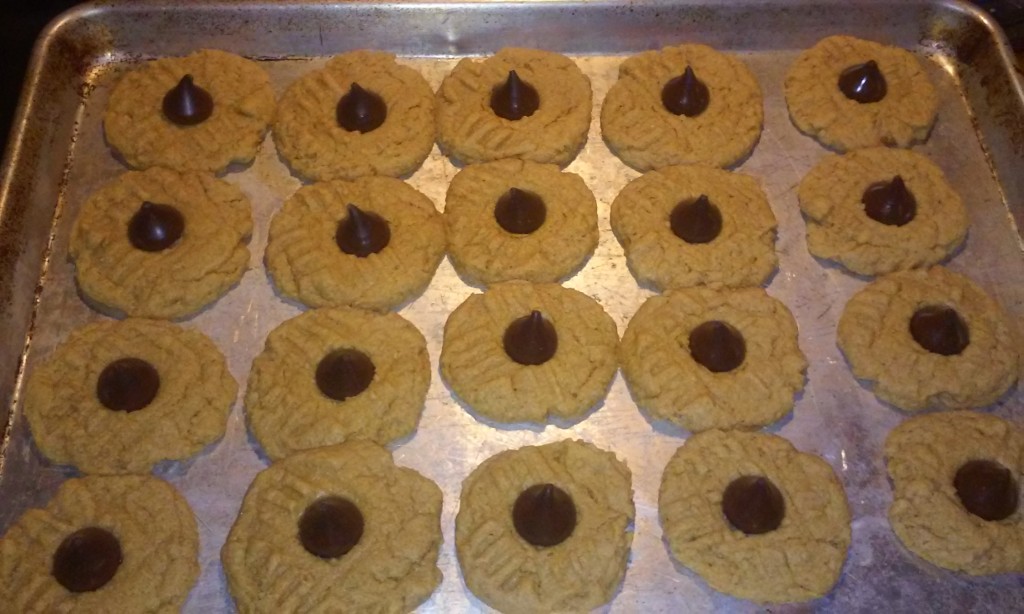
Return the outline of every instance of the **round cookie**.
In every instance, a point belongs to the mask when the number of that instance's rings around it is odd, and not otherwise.
[[[635,512],[632,499],[630,470],[612,453],[575,439],[539,446],[529,446],[500,453],[484,461],[464,480],[455,528],[455,545],[465,584],[474,594],[490,606],[508,614],[539,612],[587,612],[610,601],[624,576],[633,535],[631,527]]]
[[[423,76],[411,68],[398,64],[393,54],[377,51],[358,50],[338,55],[330,59],[324,68],[306,74],[290,85],[281,98],[274,124],[273,136],[279,152],[297,174],[309,180],[350,179],[368,175],[404,176],[416,170],[431,151],[435,136],[434,103],[433,92]]]
[[[545,422],[552,419],[577,420],[603,399],[617,370],[616,351],[618,337],[615,323],[597,302],[585,294],[553,284],[536,284],[514,281],[494,285],[484,293],[472,295],[453,311],[446,322],[439,369],[451,390],[481,415],[498,422]]]
[[[663,296],[653,296],[643,304],[630,321],[619,348],[619,359],[625,379],[638,406],[655,418],[669,421],[693,432],[725,428],[755,428],[777,421],[792,409],[794,394],[803,389],[807,362],[797,342],[797,324],[786,306],[760,289],[720,290],[696,288],[675,290]]]
[[[441,216],[427,197],[400,180],[386,177],[364,177],[351,182],[335,181],[305,186],[289,197],[271,222],[265,258],[268,271],[280,292],[311,307],[350,306],[383,311],[396,306],[422,292],[430,282],[445,252],[444,224]]]
[[[569,58],[557,53],[533,49],[503,48],[498,53],[483,60],[463,58],[443,81],[437,93],[438,144],[445,153],[465,163],[476,163],[508,158],[516,158],[565,166],[573,160],[587,139],[591,116],[592,94],[589,80]],[[496,113],[495,103],[504,115]],[[509,76],[514,70],[516,77]]]
[[[440,527],[442,494],[437,485],[413,470],[396,466],[387,450],[368,441],[353,441],[298,453],[276,463],[256,476],[242,503],[241,509],[220,555],[236,607],[243,613],[318,611],[353,612],[409,612],[429,597],[443,577],[436,564],[442,537]]]
[[[800,55],[788,72],[785,82],[785,95],[791,119],[796,127],[825,146],[841,152],[848,150],[882,145],[904,147],[926,140],[937,115],[938,97],[918,58],[907,50],[853,37],[840,35],[826,37]],[[841,80],[855,98],[849,97],[840,86]]]
[[[467,166],[454,177],[447,192],[444,214],[450,259],[459,273],[473,282],[488,284],[517,279],[539,283],[557,281],[570,275],[592,254],[598,243],[597,210],[595,198],[582,179],[576,174],[559,172],[556,166],[512,159]]]
[[[83,206],[74,224],[69,243],[69,259],[75,262],[77,286],[93,306],[120,315],[166,319],[182,318],[198,311],[221,296],[240,280],[248,265],[250,256],[247,246],[253,228],[249,201],[236,186],[202,173],[183,173],[161,168],[153,168],[139,172],[127,172],[92,194]]]
[[[763,122],[762,93],[756,78],[742,61],[704,45],[686,44],[641,53],[626,59],[620,66],[618,79],[605,97],[601,111],[601,132],[611,151],[628,165],[641,172],[672,165],[697,163],[718,167],[734,166],[748,156],[758,142]]]
[[[246,394],[246,410],[253,433],[269,456],[278,459],[304,449],[339,443],[351,439],[367,439],[383,445],[414,432],[419,420],[430,381],[430,368],[425,339],[413,325],[395,313],[380,314],[347,308],[328,308],[306,312],[280,325],[269,334],[263,352],[254,360]]]
[[[838,325],[838,343],[857,378],[869,381],[877,397],[904,410],[915,411],[927,408],[956,409],[985,406],[995,402],[1018,378],[1019,353],[1007,317],[998,304],[968,278],[937,266],[930,269],[892,273],[873,282],[853,296],[846,305]]]
[[[698,574],[715,590],[753,601],[773,603],[803,601],[826,595],[838,580],[851,540],[851,519],[844,490],[831,466],[816,455],[799,452],[785,439],[771,434],[712,430],[692,436],[674,453],[663,474],[659,496],[659,514],[667,543],[674,558]]]
[[[185,499],[169,484],[148,476],[92,476],[65,481],[44,509],[30,509],[14,523],[0,542],[0,601],[9,612],[116,612],[162,613],[180,611],[199,575],[198,553],[199,539],[196,521]]]
[[[777,223],[767,199],[754,178],[703,166],[672,166],[646,173],[627,184],[612,203],[610,219],[612,229],[625,251],[628,266],[641,284],[649,284],[659,290],[700,285],[715,287],[759,286],[769,278],[776,268],[778,260],[774,248]]]
[[[1024,571],[1024,514],[1020,508],[1020,486],[1024,477],[1024,434],[1010,423],[995,416],[964,411],[920,415],[905,421],[890,433],[885,443],[885,453],[894,491],[889,517],[892,528],[903,544],[917,555],[938,566],[975,575]],[[978,470],[979,461],[993,467],[994,471]]]
[[[924,156],[909,150],[868,148],[841,155],[827,155],[802,181],[798,191],[800,206],[807,219],[807,242],[809,251],[817,257],[837,261],[855,274],[874,275],[935,264],[953,253],[965,238],[969,224],[966,210],[960,197],[949,184],[941,170]]]
[[[50,358],[32,371],[25,392],[24,411],[37,446],[53,462],[77,466],[82,472],[108,474],[148,472],[156,462],[189,458],[223,435],[228,415],[237,393],[237,385],[216,345],[200,332],[157,320],[129,319],[94,323],[72,332]]]
[[[104,117],[105,136],[109,144],[134,168],[165,167],[181,171],[221,172],[233,163],[248,163],[252,161],[274,115],[275,95],[267,74],[257,63],[220,50],[201,50],[188,56],[153,60],[126,74],[112,90]]]

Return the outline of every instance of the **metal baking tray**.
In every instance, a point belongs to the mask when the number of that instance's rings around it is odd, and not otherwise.
[[[638,175],[611,155],[600,137],[597,113],[622,59],[633,52],[684,42],[702,42],[738,55],[751,67],[764,92],[765,126],[755,153],[738,169],[760,179],[779,222],[780,267],[767,290],[792,308],[800,327],[800,343],[810,362],[808,381],[790,416],[767,429],[828,460],[845,485],[853,516],[853,543],[840,580],[830,595],[805,605],[772,607],[770,611],[1012,611],[1022,607],[1024,582],[1019,574],[973,578],[932,567],[903,550],[885,520],[891,494],[880,450],[885,436],[906,415],[881,403],[854,379],[835,344],[835,326],[847,298],[867,282],[809,256],[795,193],[800,179],[827,151],[791,126],[782,94],[783,75],[798,53],[828,34],[845,33],[909,48],[922,57],[941,97],[939,119],[928,143],[916,148],[938,162],[967,203],[972,227],[965,248],[949,263],[995,295],[1019,327],[1024,315],[1024,257],[1019,226],[1024,219],[1024,99],[1004,37],[986,14],[955,1],[656,1],[625,4],[599,1],[375,3],[249,2],[101,2],[83,5],[54,21],[38,41],[3,167],[0,207],[0,403],[9,411],[0,461],[0,532],[31,506],[41,506],[74,471],[45,461],[32,442],[19,402],[25,375],[76,327],[101,318],[78,297],[67,255],[68,229],[90,192],[125,170],[105,145],[100,121],[116,76],[143,60],[213,47],[262,60],[279,94],[289,82],[341,51],[367,47],[393,51],[436,86],[461,55],[487,55],[506,45],[546,48],[573,56],[593,83],[595,106],[588,144],[568,170],[581,174],[599,201],[601,244],[584,269],[565,284],[591,294],[613,316],[621,331],[650,291],[638,287],[608,226],[608,205],[626,182]],[[436,372],[443,326],[449,312],[476,289],[464,284],[445,260],[425,294],[400,310],[427,338],[434,374],[420,427],[413,437],[392,446],[397,460],[438,482],[444,493],[442,566],[444,581],[420,611],[463,612],[488,610],[464,586],[454,552],[453,527],[461,482],[480,461],[505,449],[577,436],[617,453],[632,469],[637,513],[633,547],[625,582],[605,612],[760,611],[759,606],[715,592],[669,558],[657,517],[657,492],[663,467],[687,433],[640,416],[619,375],[603,405],[572,428],[498,428],[481,422],[456,403]],[[232,373],[244,387],[251,361],[271,329],[300,310],[276,297],[262,264],[269,217],[301,183],[289,173],[268,137],[253,165],[226,175],[252,199],[255,223],[249,272],[231,293],[183,325],[206,332],[227,355]],[[227,612],[233,608],[219,561],[220,548],[251,478],[266,465],[248,435],[239,397],[222,441],[187,462],[166,463],[155,470],[187,496],[200,522],[202,574],[185,607],[188,612]],[[409,181],[442,208],[446,187],[457,169],[436,150]],[[1024,423],[1024,394],[1017,388],[988,411]]]

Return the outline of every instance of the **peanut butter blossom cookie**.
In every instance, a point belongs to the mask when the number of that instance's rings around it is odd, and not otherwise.
[[[905,147],[926,140],[937,115],[938,101],[937,95],[920,61],[907,50],[849,36],[831,36],[823,39],[800,55],[788,72],[785,83],[785,94],[791,119],[798,129],[827,147],[840,151],[883,145]]]
[[[611,453],[582,441],[570,440],[502,452],[483,462],[464,481],[455,528],[456,549],[465,582],[471,591],[490,606],[508,614],[540,612],[586,612],[609,602],[624,577],[632,539],[632,523],[635,512],[631,494],[631,476],[628,467]]]
[[[163,613],[180,611],[199,574],[198,553],[199,537],[196,522],[186,501],[166,482],[147,476],[92,476],[65,481],[45,508],[28,510],[0,540],[0,601],[7,612],[122,612]]]
[[[914,411],[930,407],[948,409],[979,407],[994,403],[1016,381],[1019,370],[1019,352],[1006,315],[995,301],[969,279],[941,267],[894,273],[878,279],[853,296],[845,307],[838,325],[838,343],[857,378],[869,381],[878,398],[905,410]]]
[[[778,260],[774,250],[776,219],[763,192],[752,177],[701,166],[673,166],[649,172],[627,184],[612,203],[610,218],[612,229],[624,248],[628,265],[640,283],[652,285],[659,290],[699,285],[734,287],[761,285],[775,270]]]
[[[722,290],[695,288],[675,291],[649,298],[631,319],[618,350],[623,373],[638,406],[655,418],[666,420],[694,432],[717,428],[755,428],[777,421],[792,409],[794,394],[803,388],[807,362],[797,343],[797,324],[786,306],[760,289]]]
[[[351,182],[333,181],[303,187],[290,197],[271,221],[266,256],[267,269],[281,293],[313,307],[349,305],[368,309],[387,310],[421,293],[429,283],[445,252],[444,224],[441,216],[427,197],[400,180],[384,177],[364,177]]]
[[[416,328],[396,313],[380,314],[347,308],[327,308],[307,312],[284,323],[270,333],[263,351],[254,361],[246,395],[246,409],[253,432],[268,455],[276,459],[304,449],[342,442],[349,439],[367,439],[383,444],[412,433],[418,423],[430,381],[430,366],[424,338]]]
[[[497,284],[484,293],[472,295],[452,312],[445,326],[439,370],[452,390],[482,416],[500,422],[544,422],[552,418],[575,421],[603,399],[617,369],[615,353],[618,339],[615,323],[597,302],[580,292],[553,284],[534,284],[517,281]]]
[[[367,441],[353,441],[294,454],[258,474],[249,489],[220,556],[237,609],[243,613],[310,612],[409,612],[429,597],[443,577],[436,564],[442,539],[440,525],[442,494],[437,485],[413,470],[396,466],[387,450]]]
[[[703,45],[689,44],[640,53],[625,60],[620,67],[618,79],[608,92],[601,110],[601,127],[603,136],[612,151],[628,165],[641,172],[670,165],[698,163],[718,167],[733,166],[748,156],[758,142],[763,122],[762,95],[758,82],[750,71],[740,60]]]
[[[1020,488],[1024,473],[1024,434],[1011,423],[991,415],[960,411],[914,417],[904,422],[890,433],[886,441],[885,452],[894,492],[888,516],[893,530],[907,548],[927,561],[945,568],[977,575],[1024,571],[1024,515],[1020,508]]]
[[[437,93],[438,142],[443,152],[468,164],[507,158],[517,158],[564,166],[573,160],[586,141],[591,117],[592,92],[589,80],[570,59],[560,54],[534,49],[506,48],[483,60],[462,59],[443,81]]]
[[[202,50],[188,56],[154,60],[125,75],[112,90],[104,118],[106,140],[134,168],[159,166],[180,170],[221,172],[232,163],[247,163],[252,161],[274,114],[275,97],[268,75],[254,62],[223,51]]]
[[[121,315],[167,319],[180,318],[194,313],[218,298],[239,281],[248,266],[250,256],[247,246],[252,230],[250,204],[238,187],[202,173],[181,173],[160,167],[144,171],[125,173],[90,196],[77,217],[70,237],[69,258],[75,262],[77,286],[94,307]]]
[[[566,277],[579,267],[594,250],[598,241],[596,200],[579,175],[559,172],[556,166],[511,159],[465,167],[456,175],[448,189],[444,214],[449,255],[455,267],[464,277],[487,284],[516,279],[538,282],[554,282]]]
[[[325,67],[302,76],[287,89],[281,99],[274,123],[274,140],[280,153],[296,173],[309,180],[352,179],[367,175],[403,176],[418,168],[433,147],[435,133],[433,92],[424,78],[415,70],[397,63],[393,54],[376,51],[359,50],[341,54],[332,58]]]
[[[157,320],[130,319],[90,324],[73,332],[51,357],[32,371],[26,388],[24,411],[36,443],[45,455],[56,463],[75,465],[85,473],[144,473],[160,460],[188,458],[223,435],[227,418],[238,388],[215,344],[201,333]]]
[[[785,439],[771,434],[713,430],[690,437],[669,461],[662,478],[658,507],[663,530],[673,557],[695,572],[716,590],[753,601],[775,603],[803,601],[826,595],[838,580],[851,540],[851,519],[844,490],[829,464],[815,455],[799,452]]]

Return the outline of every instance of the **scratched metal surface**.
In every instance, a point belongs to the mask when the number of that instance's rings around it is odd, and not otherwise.
[[[621,188],[637,175],[610,154],[599,133],[600,104],[626,53],[678,41],[701,40],[738,54],[751,68],[764,91],[765,125],[758,147],[737,170],[758,178],[779,221],[779,268],[767,291],[790,306],[800,326],[800,344],[810,361],[807,384],[790,415],[767,429],[828,460],[844,484],[853,515],[853,544],[839,583],[829,595],[808,605],[772,607],[772,611],[806,610],[848,611],[900,610],[1011,611],[1024,600],[1024,581],[1019,574],[973,579],[934,568],[903,550],[884,517],[891,496],[880,452],[886,433],[907,416],[881,403],[853,378],[835,343],[835,327],[846,299],[867,282],[809,256],[795,194],[800,179],[827,151],[791,126],[782,95],[784,73],[801,48],[830,33],[850,32],[909,47],[922,55],[942,100],[937,125],[928,143],[918,148],[941,166],[967,203],[972,227],[965,247],[948,265],[974,278],[1006,307],[1018,328],[1024,315],[1024,255],[1014,217],[1020,213],[1013,176],[1024,170],[1016,140],[1000,133],[982,143],[999,103],[1020,114],[1019,90],[973,90],[964,84],[984,70],[1007,77],[997,39],[978,15],[958,5],[919,3],[923,8],[896,21],[877,3],[865,2],[862,10],[840,12],[838,3],[813,3],[812,10],[790,12],[788,3],[751,3],[743,17],[684,2],[658,2],[634,9],[607,4],[452,5],[450,20],[411,5],[336,5],[287,14],[288,22],[272,19],[295,8],[233,5],[234,13],[215,12],[219,26],[196,18],[159,17],[143,3],[129,12],[124,5],[94,7],[74,14],[48,34],[41,55],[66,53],[59,37],[83,36],[98,43],[75,69],[82,80],[80,95],[56,99],[50,106],[30,94],[18,145],[7,161],[2,214],[9,214],[13,196],[27,193],[38,211],[25,215],[26,252],[53,238],[43,263],[35,314],[7,306],[5,331],[29,330],[27,346],[16,333],[5,353],[25,357],[26,374],[76,327],[103,318],[80,301],[66,257],[69,228],[87,195],[125,170],[104,145],[101,116],[113,82],[139,59],[213,45],[263,59],[278,94],[296,77],[322,65],[329,53],[370,44],[402,52],[401,61],[421,71],[435,89],[460,54],[493,51],[505,43],[530,44],[569,52],[592,82],[596,102],[587,146],[567,170],[580,174],[597,197],[601,240],[594,257],[566,285],[595,297],[614,318],[621,332],[649,291],[638,287],[608,226],[608,206]],[[396,460],[436,481],[444,491],[442,583],[420,612],[486,611],[462,582],[452,543],[461,482],[478,463],[501,450],[576,436],[615,453],[631,467],[637,515],[632,553],[625,581],[605,612],[758,611],[757,605],[719,594],[669,558],[657,518],[657,494],[662,468],[688,434],[640,415],[619,375],[604,404],[570,428],[513,428],[485,423],[454,401],[437,372],[443,326],[449,311],[477,289],[464,284],[445,259],[425,294],[400,309],[426,336],[434,374],[420,426],[414,436],[392,446]],[[249,270],[237,288],[183,326],[203,331],[220,346],[243,390],[250,365],[270,330],[301,310],[276,296],[263,265],[268,223],[285,198],[299,187],[267,137],[254,164],[226,175],[252,200],[255,223]],[[185,607],[188,612],[231,611],[218,553],[251,478],[267,464],[246,429],[240,391],[222,440],[190,461],[160,465],[155,474],[173,483],[190,501],[200,523],[202,574]],[[73,470],[49,464],[34,446],[17,400],[22,378],[12,376],[2,393],[11,400],[11,425],[0,478],[0,532],[29,507],[43,505]],[[445,189],[457,169],[436,150],[408,181],[443,209]],[[49,142],[57,151],[45,155],[68,162],[54,199],[39,185],[25,186],[26,159],[36,161],[37,180],[61,179],[42,152]],[[1016,389],[989,411],[1024,423],[1023,393]],[[386,34],[380,19],[419,24],[420,46]],[[965,66],[962,28],[975,27],[988,51]],[[792,35],[753,29],[747,38],[727,29],[761,20],[769,26],[790,23]],[[546,23],[541,34],[518,35],[493,25],[503,15],[511,23]],[[72,134],[49,133],[41,118],[45,110],[73,120]],[[35,79],[66,70],[37,59]],[[156,22],[180,34],[179,39],[154,37]],[[36,286],[21,282],[17,292],[31,295]],[[262,19],[267,36],[249,22]],[[127,29],[125,14],[141,26]]]

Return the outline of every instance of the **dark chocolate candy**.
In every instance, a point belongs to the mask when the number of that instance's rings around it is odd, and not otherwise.
[[[549,483],[534,484],[520,493],[515,502],[512,515],[515,529],[522,538],[534,546],[549,547],[557,545],[569,538],[575,529],[577,512],[571,496],[561,489]]]
[[[135,248],[148,252],[156,252],[164,250],[174,245],[183,235],[185,224],[184,218],[178,210],[171,205],[155,204],[147,201],[142,203],[139,209],[131,218],[128,225],[128,239]]]
[[[147,407],[156,397],[160,387],[160,376],[156,369],[147,361],[129,356],[110,363],[101,372],[96,385],[96,395],[101,404],[108,409],[116,411],[133,412]]]
[[[663,88],[661,94],[661,99],[664,106],[668,111],[676,115],[684,115],[691,118],[696,117],[703,113],[707,108],[710,100],[709,91],[706,85],[698,79],[691,67],[687,66],[683,74],[668,81]]]
[[[80,529],[65,538],[54,553],[52,560],[51,574],[64,588],[74,593],[90,592],[102,588],[114,577],[123,559],[120,541],[108,530],[93,526]]]
[[[194,83],[192,76],[187,74],[181,79],[177,85],[165,94],[162,104],[162,110],[165,117],[174,124],[181,126],[192,126],[203,122],[212,115],[214,104],[212,96],[205,90]]]
[[[930,352],[946,356],[958,355],[967,347],[970,341],[967,325],[955,310],[943,305],[930,305],[917,309],[910,320],[910,332],[915,341],[922,347]]]
[[[370,132],[381,126],[387,117],[387,106],[383,99],[375,93],[363,88],[357,83],[353,82],[348,92],[341,97],[336,107],[336,120],[339,126],[350,132],[358,131],[362,134]]]
[[[505,83],[494,88],[491,95],[490,104],[492,111],[497,115],[505,119],[515,121],[533,115],[539,107],[540,103],[539,94],[533,86],[521,80],[515,71],[511,70]]]
[[[838,80],[838,87],[846,97],[859,103],[873,103],[882,100],[887,92],[887,83],[876,62],[872,60],[866,63],[848,67],[841,74]]]
[[[901,176],[897,175],[889,182],[882,182],[873,184],[866,189],[861,199],[865,212],[870,218],[883,224],[895,226],[902,226],[913,220],[916,214],[917,203],[913,195],[907,188]]]
[[[375,376],[375,366],[369,357],[364,353],[355,349],[345,348],[332,351],[322,358],[316,367],[315,378],[319,390],[326,396],[338,402],[360,394],[369,386]]]
[[[304,510],[298,522],[298,537],[304,548],[311,554],[324,559],[338,558],[348,553],[359,543],[364,531],[364,518],[358,507],[351,501],[345,498],[336,496],[328,496],[319,498]]]
[[[535,193],[513,187],[500,197],[496,204],[494,212],[496,221],[505,231],[515,234],[529,234],[534,232],[544,224],[546,217],[546,209],[544,201]]]
[[[551,359],[556,353],[558,346],[558,335],[552,323],[545,318],[540,312],[535,310],[529,315],[517,319],[508,326],[504,334],[503,343],[506,354],[517,363],[525,365],[540,365]]]
[[[1003,520],[1013,514],[1018,509],[1018,486],[1011,471],[1000,464],[989,460],[970,460],[959,468],[954,479],[954,486],[961,503],[967,511],[987,521]]]
[[[355,205],[348,204],[346,218],[339,223],[335,237],[337,245],[344,253],[361,257],[366,257],[383,249],[389,244],[391,236],[389,224],[383,217],[371,212],[364,212]]]
[[[757,535],[775,530],[780,526],[785,514],[785,501],[777,488],[767,477],[746,475],[733,480],[727,487],[723,495],[722,504],[722,512],[733,527],[748,535]]]
[[[721,321],[709,321],[701,324],[691,331],[689,338],[689,348],[691,355],[696,361],[709,370],[716,373],[727,372],[739,367],[745,359],[745,342],[741,333],[729,324]]]
[[[692,244],[704,244],[712,241],[719,236],[722,229],[722,217],[718,208],[710,202],[707,196],[702,194],[695,200],[686,200],[679,203],[675,206],[670,215],[670,226],[675,235],[686,242]]]

